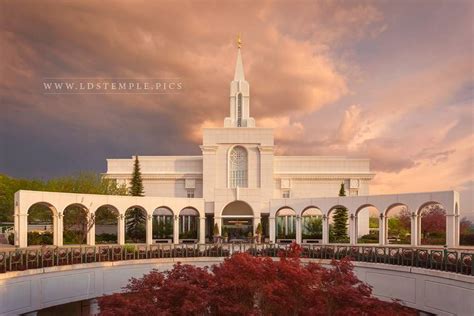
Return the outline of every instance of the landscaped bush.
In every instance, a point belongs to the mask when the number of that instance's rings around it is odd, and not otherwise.
[[[278,234],[277,238],[280,239],[296,239],[296,233],[291,233],[287,234],[282,233]]]
[[[460,238],[460,243],[461,245],[470,246],[474,246],[474,233],[464,234],[461,233]]]
[[[50,232],[28,232],[27,237],[27,241],[29,246],[32,245],[52,245],[53,243],[53,234]]]
[[[103,234],[96,235],[96,244],[104,244],[117,243],[117,236],[116,234],[102,233]]]
[[[83,241],[82,232],[80,232],[68,230],[63,232],[63,242],[65,245],[72,244],[80,244],[85,241]]]
[[[358,243],[378,243],[379,241],[379,239],[378,232],[371,231],[370,233],[362,236],[358,238]]]
[[[180,233],[179,236],[180,239],[196,239],[198,238],[198,234],[196,230],[191,230],[184,233]]]
[[[299,257],[302,249],[294,244],[289,251],[280,255],[280,260],[276,261],[270,258],[254,257],[245,253],[235,254],[220,264],[209,268],[201,268],[190,265],[176,264],[171,271],[161,272],[154,270],[140,279],[133,278],[125,288],[125,292],[99,298],[100,315],[284,315],[417,315],[414,310],[404,307],[397,303],[381,301],[371,296],[371,288],[356,277],[351,262],[347,259],[332,262],[332,267],[327,269],[315,263],[301,264]]]
[[[322,233],[312,233],[310,234],[302,234],[302,239],[322,239]]]

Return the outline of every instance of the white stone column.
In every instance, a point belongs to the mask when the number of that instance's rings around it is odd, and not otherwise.
[[[64,227],[63,223],[64,217],[62,212],[60,212],[58,213],[57,222],[57,240],[56,238],[57,243],[54,245],[59,246],[63,246],[63,231]]]
[[[386,217],[382,214],[380,214],[379,217],[379,245],[383,246],[384,245],[386,244]]]
[[[456,247],[457,245],[457,240],[455,224],[455,215],[453,214],[446,214],[446,244],[449,248]]]
[[[357,242],[357,226],[356,228],[357,222],[357,217],[352,214],[350,214],[349,217],[349,240],[351,245],[355,245]]]
[[[322,243],[324,244],[328,244],[329,242],[329,218],[326,216],[328,215],[323,215],[322,232]]]
[[[88,218],[89,225],[88,223],[88,225],[90,228],[87,234],[87,245],[95,245],[95,214],[91,213]]]
[[[297,244],[301,244],[302,242],[302,225],[301,216],[297,215],[296,218],[296,242]]]
[[[206,233],[205,226],[206,219],[205,217],[201,217],[199,220],[199,243],[201,244],[205,244],[205,237]]]
[[[269,219],[269,238],[271,243],[275,243],[276,241],[276,235],[275,231],[276,221],[275,217],[270,216]]]
[[[412,212],[411,215],[411,246],[415,247],[419,245],[420,241],[419,230],[420,232],[420,225],[419,220],[420,222],[420,215],[419,217],[416,213]]]
[[[152,220],[152,216],[148,214],[147,213],[146,230],[146,244],[150,245],[151,244],[153,243],[153,237]]]
[[[456,247],[460,246],[460,216],[459,214],[455,214],[455,245]]]
[[[117,243],[120,245],[124,245],[125,243],[125,218],[124,214],[119,214],[117,221],[118,219],[117,238]]]
[[[19,246],[19,236],[20,232],[19,217],[18,207],[15,207],[14,220],[14,242],[15,246]]]
[[[18,243],[19,247],[27,247],[27,241],[28,221],[28,215],[26,214],[18,214],[18,240],[19,238]]]
[[[174,214],[173,237],[173,243],[175,244],[179,244],[179,216],[175,215]]]

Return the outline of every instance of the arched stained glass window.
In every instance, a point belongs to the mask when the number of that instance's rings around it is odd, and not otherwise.
[[[240,187],[247,187],[247,166],[248,162],[247,153],[246,149],[240,146],[235,146],[232,150],[229,157],[229,180],[230,178],[229,184],[231,188]]]

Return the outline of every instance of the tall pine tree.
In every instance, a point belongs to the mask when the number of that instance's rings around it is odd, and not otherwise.
[[[130,195],[135,196],[142,196],[144,195],[144,191],[142,178],[141,174],[140,165],[138,158],[138,156],[135,156],[134,166],[133,171],[131,182],[131,185],[129,191]]]
[[[341,243],[345,243],[349,241],[349,237],[347,232],[348,210],[344,207],[338,207],[334,212],[331,237],[333,238],[332,242]],[[344,183],[342,183],[339,192],[339,196],[346,196],[345,193]]]
[[[145,242],[146,227],[145,229],[146,221],[146,214],[141,208],[135,207],[126,211],[126,229],[127,239],[130,239],[134,242]],[[129,194],[133,196],[144,196],[144,190],[142,178],[140,168],[140,164],[137,156],[135,156],[134,166],[133,171],[132,178],[130,183]]]

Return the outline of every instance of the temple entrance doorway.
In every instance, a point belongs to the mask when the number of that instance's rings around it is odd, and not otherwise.
[[[242,201],[235,201],[228,204],[224,209],[222,213],[222,236],[228,239],[229,242],[250,242],[252,239],[254,230],[253,225],[253,217],[254,217],[252,208],[246,203]]]

